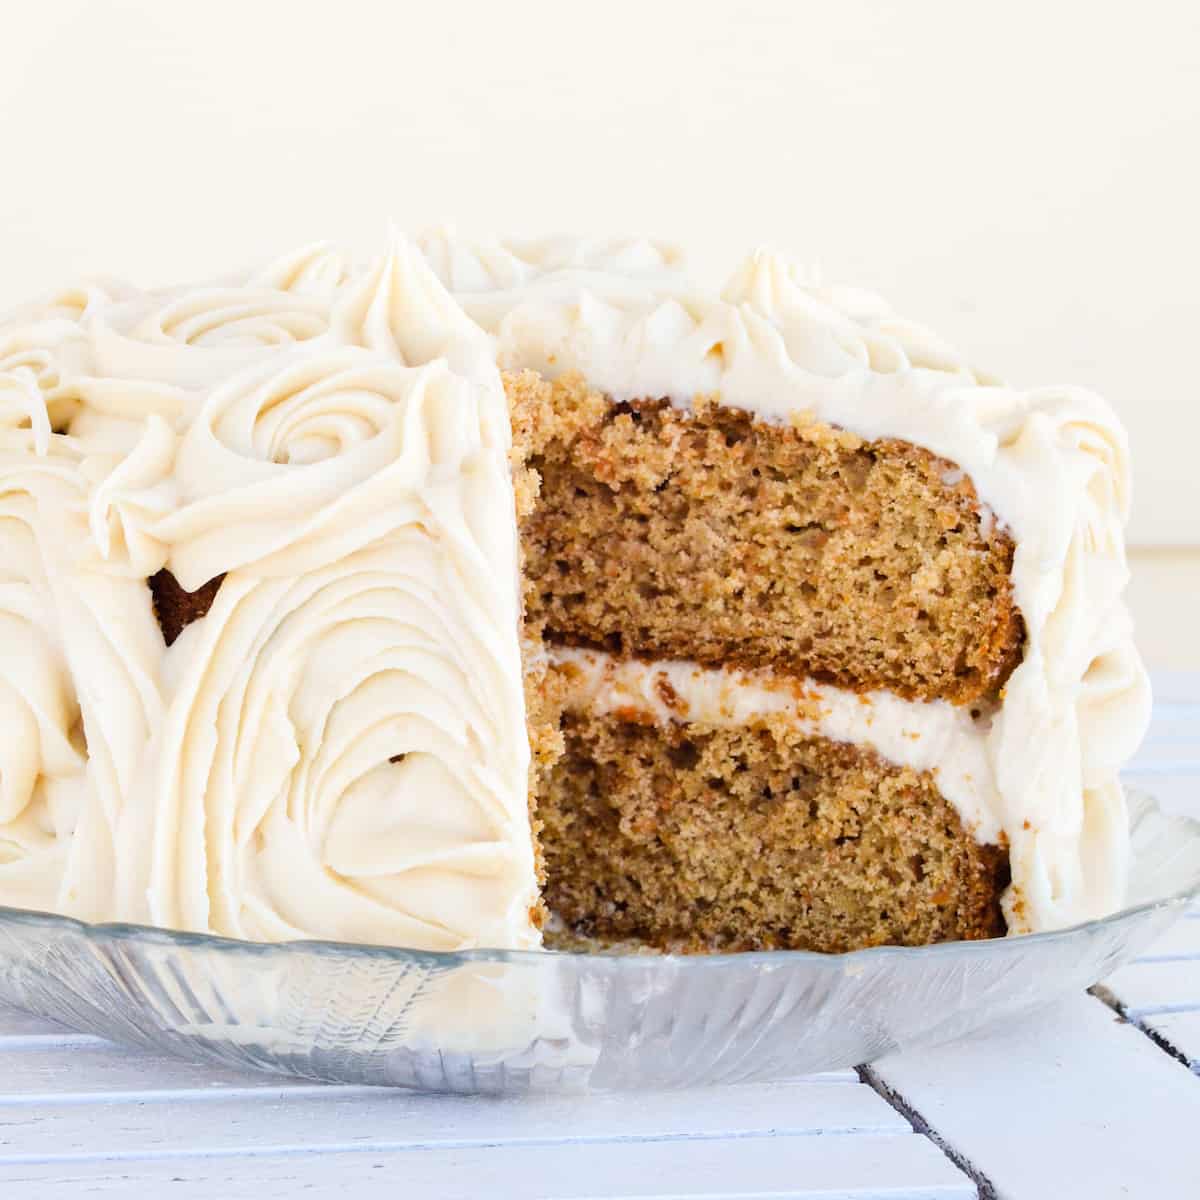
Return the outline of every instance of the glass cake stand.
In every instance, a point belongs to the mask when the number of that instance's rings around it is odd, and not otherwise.
[[[1045,934],[912,948],[880,947],[835,956],[798,951],[692,956],[479,951],[444,953],[322,942],[260,944],[130,925],[89,925],[58,916],[0,907],[0,1000],[86,1032],[196,1059],[283,1072],[320,1080],[462,1092],[514,1092],[562,1089],[652,1089],[782,1078],[869,1062],[889,1052],[932,1046],[989,1025],[1018,1018],[1101,979],[1155,939],[1200,891],[1200,824],[1163,814],[1147,795],[1130,794],[1133,850],[1130,907],[1108,918]]]

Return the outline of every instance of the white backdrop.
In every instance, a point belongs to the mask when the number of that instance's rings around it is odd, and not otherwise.
[[[386,3],[368,0],[1,0],[5,48],[0,90],[5,135],[0,168],[0,305],[86,272],[122,273],[146,284],[207,276],[316,238],[333,237],[365,252],[381,242],[389,218],[412,228],[447,219],[474,231],[648,233],[684,243],[705,273],[723,272],[752,244],[766,241],[823,264],[827,277],[879,288],[900,308],[969,348],[978,362],[1021,383],[1082,382],[1107,393],[1128,420],[1138,461],[1134,539],[1144,545],[1200,545],[1200,471],[1192,460],[1200,433],[1200,388],[1195,364],[1200,312],[1200,7],[1191,0],[1143,0],[1135,6],[1066,0],[956,0],[674,3],[637,0]]]

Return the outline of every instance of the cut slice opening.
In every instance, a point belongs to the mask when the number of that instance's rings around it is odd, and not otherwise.
[[[522,371],[505,377],[512,409],[524,584],[527,684],[534,763],[531,800],[546,907],[557,919],[549,942],[590,938],[690,950],[793,947],[833,950],[991,936],[1004,932],[998,898],[1008,883],[1006,850],[979,843],[938,788],[934,774],[894,765],[868,749],[806,734],[778,720],[720,729],[629,713],[562,712],[562,689],[555,679],[554,646],[593,646],[622,657],[758,669],[864,693],[881,689],[913,701],[941,701],[981,711],[993,706],[1021,655],[1024,631],[1009,582],[1014,546],[955,465],[901,441],[868,441],[827,426],[789,427],[762,424],[743,412],[699,400],[684,411],[663,399],[615,404],[574,376],[552,381]]]

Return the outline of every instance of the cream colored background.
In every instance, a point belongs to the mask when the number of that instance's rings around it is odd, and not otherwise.
[[[379,0],[47,0],[6,4],[0,94],[5,134],[0,169],[0,305],[85,272],[117,272],[151,283],[212,274],[313,238],[335,237],[364,252],[380,242],[390,217],[411,228],[449,218],[470,230],[647,232],[682,242],[714,277],[758,240],[822,262],[828,277],[876,286],[904,310],[972,349],[977,361],[1019,382],[1081,382],[1105,392],[1129,422],[1137,466],[1133,542],[1152,549],[1133,594],[1150,658],[1161,666],[1200,666],[1200,641],[1189,620],[1200,583],[1200,375],[1194,366],[1200,321],[1200,6],[1189,0],[1144,0],[1136,6],[1069,0],[717,3],[644,1],[385,4]]]

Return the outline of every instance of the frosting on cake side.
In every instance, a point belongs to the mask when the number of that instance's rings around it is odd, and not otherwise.
[[[339,255],[322,248],[299,252],[239,282],[154,293],[116,286],[75,289],[18,312],[0,330],[0,628],[5,647],[0,706],[9,735],[0,741],[0,901],[96,919],[128,919],[257,939],[309,937],[398,943],[434,949],[537,944],[530,912],[538,899],[526,799],[529,751],[524,724],[507,403],[486,346],[412,249],[400,243],[364,273],[349,279]],[[144,581],[165,566],[188,591],[224,574],[213,608],[166,650]]]

